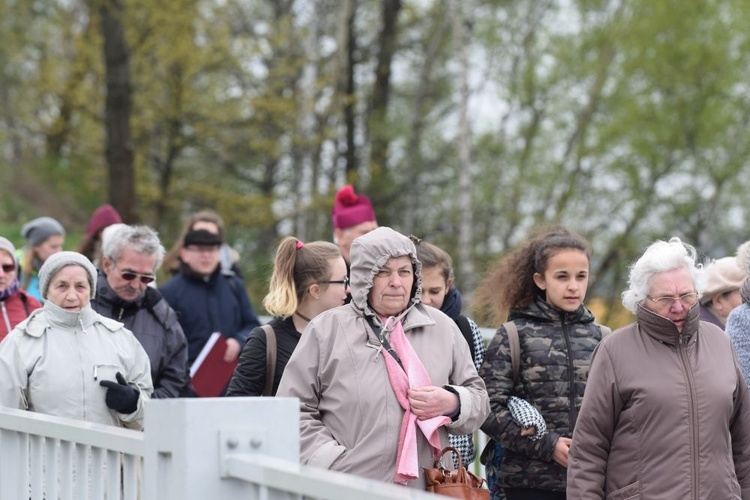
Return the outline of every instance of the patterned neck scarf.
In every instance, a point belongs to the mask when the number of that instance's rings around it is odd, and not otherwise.
[[[17,277],[7,288],[0,293],[0,300],[5,300],[12,295],[18,291],[20,285]]]

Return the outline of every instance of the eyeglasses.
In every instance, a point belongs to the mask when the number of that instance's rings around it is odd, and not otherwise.
[[[4,273],[10,273],[14,271],[15,271],[16,267],[15,264],[4,264],[1,266]]]
[[[144,274],[138,273],[130,271],[125,271],[121,272],[121,278],[127,281],[131,281],[140,276],[140,282],[144,284],[148,284],[154,281],[155,279],[154,275]]]
[[[333,280],[321,281],[318,283],[325,284],[343,284],[345,288],[350,286],[350,280],[349,275],[342,280]]]
[[[696,292],[690,293],[684,294],[678,297],[670,296],[666,296],[656,297],[646,296],[651,300],[656,303],[660,307],[669,307],[677,301],[681,302],[684,307],[689,307],[696,303],[700,295]]]

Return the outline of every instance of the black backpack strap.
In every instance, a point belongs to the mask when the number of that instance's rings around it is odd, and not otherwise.
[[[468,345],[470,349],[472,362],[475,358],[475,349],[472,329],[470,324],[468,318],[460,314],[455,320],[455,321]]]
[[[23,304],[27,319],[30,314],[29,305],[28,307],[27,297],[24,291],[20,293],[18,293],[19,297],[21,300]]]

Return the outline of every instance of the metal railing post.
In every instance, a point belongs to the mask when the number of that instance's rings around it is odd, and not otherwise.
[[[144,426],[145,447],[143,470],[144,500],[194,500],[232,498],[257,499],[257,486],[226,476],[223,457],[236,453],[257,453],[298,463],[299,457],[299,406],[296,399],[284,398],[184,398],[167,400],[152,400],[147,403]]]

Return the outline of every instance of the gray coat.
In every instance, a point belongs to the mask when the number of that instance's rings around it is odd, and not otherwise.
[[[486,390],[472,362],[468,346],[454,322],[437,309],[419,304],[421,293],[421,266],[417,260],[413,244],[405,237],[388,228],[380,228],[355,240],[352,247],[352,303],[323,312],[315,317],[306,329],[284,372],[277,396],[299,397],[301,413],[301,463],[390,482],[395,472],[400,427],[404,413],[390,384],[380,343],[365,319],[369,315],[378,325],[381,321],[367,303],[367,296],[376,273],[390,257],[411,255],[415,270],[415,281],[410,308],[403,318],[405,335],[427,370],[433,386],[449,385],[459,394],[460,413],[455,421],[440,429],[441,444],[448,445],[447,434],[467,434],[477,430],[490,411]],[[429,445],[423,435],[417,432],[419,467],[433,466],[433,460]],[[424,489],[424,477],[409,486]]]
[[[594,354],[582,407],[573,436],[569,459],[567,496],[576,500],[599,499],[645,499],[660,498],[705,500],[750,498],[750,396],[728,337],[716,326],[699,320],[697,304],[690,311],[682,333],[667,319],[641,307],[637,312],[638,321],[615,332],[600,343]]]

